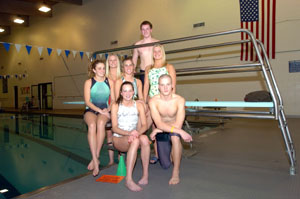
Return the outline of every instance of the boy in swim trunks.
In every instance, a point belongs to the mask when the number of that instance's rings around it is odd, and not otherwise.
[[[135,48],[133,51],[133,57],[132,59],[135,67],[136,69],[137,65],[138,57],[140,57],[140,72],[145,72],[146,67],[153,64],[152,61],[152,54],[153,46],[146,46],[148,47]],[[140,45],[148,43],[158,42],[159,40],[152,38],[152,26],[151,22],[147,21],[143,21],[140,25],[140,30],[142,34],[143,38],[143,39],[135,43],[135,45]],[[139,76],[141,81],[144,86],[144,75]]]
[[[184,121],[185,115],[185,100],[180,96],[176,94],[172,93],[172,80],[170,75],[164,74],[159,79],[159,88],[160,94],[156,95],[150,99],[149,104],[152,118],[156,124],[157,128],[153,130],[150,136],[152,140],[156,139],[156,135],[165,132],[169,133],[172,145],[171,152],[172,160],[174,165],[171,179],[169,181],[170,186],[171,185],[180,183],[179,172],[180,164],[182,152],[182,147],[180,137],[186,142],[192,141],[192,137],[186,132],[182,129],[182,125]],[[171,136],[176,135],[178,136]]]

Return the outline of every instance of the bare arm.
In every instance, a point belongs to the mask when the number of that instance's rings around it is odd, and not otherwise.
[[[148,66],[145,71],[144,80],[144,92],[143,90],[144,94],[144,100],[146,104],[147,102],[147,101],[149,90],[149,80],[148,75],[150,66]]]
[[[108,79],[111,91],[110,92],[110,96],[111,100],[110,105],[108,109],[111,110],[111,106],[116,100],[115,95],[115,91],[114,93],[115,89],[115,85],[114,82],[109,79]]]
[[[147,124],[146,117],[145,113],[144,106],[142,103],[136,102],[137,104],[137,108],[139,113],[139,117],[141,125],[140,129],[138,129],[138,131],[140,135],[144,133],[147,129]]]
[[[142,89],[142,84],[141,80],[137,79],[136,78],[138,92],[138,96],[139,100],[145,101],[142,99],[144,99],[143,94],[143,90],[142,92],[143,87]]]
[[[175,120],[174,126],[181,129],[184,121],[185,119],[185,99],[181,97],[180,97],[178,101],[177,107],[178,105],[177,109],[176,122]]]
[[[174,67],[172,66],[174,65],[168,64],[167,67],[168,72],[172,79],[172,89],[173,87],[172,93],[176,93],[176,72]]]
[[[133,53],[132,60],[134,65],[134,69],[136,69],[137,65],[138,55],[139,57],[138,53],[138,49],[136,47],[133,51]]]
[[[118,79],[115,84],[115,95],[116,101],[119,97],[120,93],[120,89],[122,82],[122,80],[120,79]]]

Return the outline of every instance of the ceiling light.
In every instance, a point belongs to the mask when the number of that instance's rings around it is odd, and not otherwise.
[[[5,29],[0,27],[0,32],[4,32],[5,30]]]
[[[0,193],[5,193],[9,191],[6,189],[2,189],[1,191],[0,189]]]
[[[38,10],[42,12],[48,12],[52,9],[47,6],[43,5],[44,6],[41,6]]]
[[[14,18],[14,22],[20,24],[24,23],[24,20],[20,18],[16,18],[15,20]]]

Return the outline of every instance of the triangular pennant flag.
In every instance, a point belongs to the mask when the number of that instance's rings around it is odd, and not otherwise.
[[[70,52],[70,50],[65,50],[66,57],[68,57],[68,56]]]
[[[43,47],[37,47],[40,57],[41,56],[43,49]]]
[[[59,57],[62,51],[61,49],[57,49],[57,53]]]
[[[18,76],[19,75],[15,74],[15,78],[18,78]]]
[[[79,53],[82,60],[84,54],[85,53],[81,51]]]
[[[90,52],[86,52],[87,57],[89,58],[90,56]]]
[[[74,59],[75,58],[77,53],[76,49],[75,51],[74,49],[72,52],[73,54]]]
[[[128,55],[124,55],[124,59],[126,59]]]
[[[93,54],[93,59],[96,59],[96,54]]]
[[[109,54],[105,53],[105,59],[107,59],[108,55]]]
[[[21,44],[15,44],[15,45],[17,52],[19,52],[21,47]]]
[[[101,54],[98,55],[100,60],[102,58],[102,54]]]
[[[10,43],[3,42],[3,44],[7,52],[8,52],[10,47]]]
[[[49,57],[52,51],[52,48],[47,48],[48,53]]]
[[[30,54],[32,47],[32,46],[27,45],[24,47],[26,47],[28,54]]]

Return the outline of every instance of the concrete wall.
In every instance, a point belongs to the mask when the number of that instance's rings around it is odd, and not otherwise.
[[[83,82],[87,78],[86,74],[88,61],[86,57],[81,60],[78,54],[74,60],[72,52],[67,59],[63,51],[61,56],[57,56],[56,49],[65,49],[91,52],[101,50],[130,45],[140,39],[139,25],[144,19],[153,22],[153,37],[162,40],[235,29],[240,28],[239,0],[216,0],[210,1],[188,0],[184,1],[180,0],[112,0],[108,1],[84,0],[82,6],[68,5],[61,3],[54,6],[53,18],[36,18],[31,20],[29,28],[14,28],[11,35],[6,37],[0,37],[0,41],[22,44],[28,44],[34,46],[30,55],[28,55],[24,46],[18,54],[12,45],[10,51],[6,52],[2,46],[0,50],[0,75],[27,73],[28,78],[16,79],[12,78],[8,80],[9,90],[7,94],[0,93],[2,107],[13,107],[13,86],[28,86],[40,83],[52,82],[54,91],[54,108],[81,108],[82,106],[63,105],[62,101],[82,100],[83,90]],[[300,44],[297,40],[300,30],[300,14],[298,10],[300,4],[299,0],[288,0],[284,1],[277,1],[276,28],[276,59],[271,62],[284,102],[287,115],[300,115],[299,91],[300,73],[288,73],[288,60],[300,60]],[[197,97],[201,100],[242,100],[246,93],[256,90],[266,89],[260,73],[244,73],[221,75],[178,77],[178,83],[177,91],[188,100],[193,100]],[[177,68],[230,64],[240,64],[239,58],[240,46],[231,47],[205,50],[195,52],[168,55],[167,60]],[[240,39],[240,34],[229,36],[202,40],[195,42],[178,43],[166,46],[166,50],[185,47]],[[41,59],[35,46],[50,47],[55,49],[49,57],[45,48]],[[193,23],[205,22],[205,27],[193,28]],[[118,40],[118,45],[111,45],[110,41]],[[19,94],[21,104],[26,96]],[[130,51],[124,51],[119,54],[130,54]],[[0,91],[2,91],[2,83],[1,81]]]

